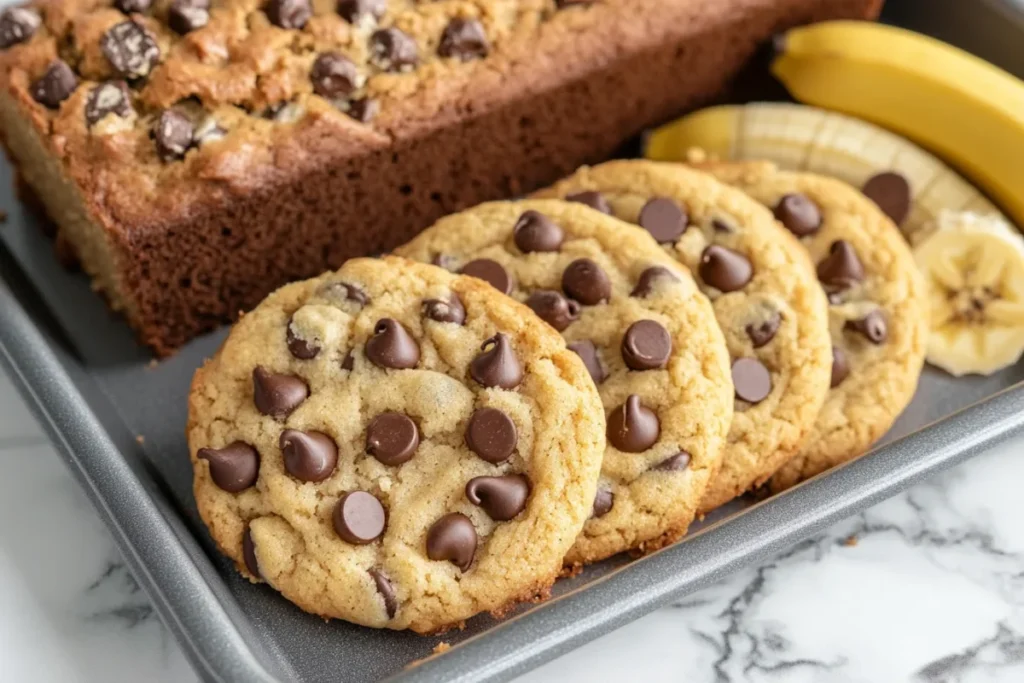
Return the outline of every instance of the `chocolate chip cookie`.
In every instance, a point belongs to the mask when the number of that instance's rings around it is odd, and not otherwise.
[[[767,162],[706,165],[717,178],[740,188],[773,210],[779,221],[804,244],[816,266],[817,279],[828,298],[832,342],[831,389],[804,449],[769,481],[772,490],[779,491],[864,453],[885,433],[913,396],[927,350],[928,314],[924,282],[896,225],[870,200],[854,188],[838,180],[812,174],[784,171]]]
[[[592,562],[625,550],[649,551],[679,538],[686,530],[711,479],[719,468],[722,446],[732,415],[732,392],[727,351],[709,304],[689,275],[643,231],[577,203],[537,201],[488,203],[441,220],[397,252],[402,255],[436,263],[483,279],[526,304],[565,338],[586,364],[607,410],[607,448],[592,516],[567,558],[567,564]]]
[[[370,626],[434,633],[478,613],[543,594],[560,572],[564,556],[591,513],[604,446],[605,414],[585,365],[557,333],[521,305],[474,278],[453,275],[440,268],[390,257],[349,261],[339,271],[281,288],[239,321],[218,353],[196,373],[191,390],[188,433],[198,509],[218,545],[252,581],[264,581],[306,611]]]
[[[724,333],[732,360],[732,378],[735,388],[735,413],[728,437],[722,468],[700,506],[704,513],[761,484],[797,453],[809,433],[828,390],[831,360],[826,299],[815,281],[813,266],[798,241],[774,220],[771,213],[740,191],[719,182],[710,176],[681,166],[647,161],[617,161],[584,169],[539,195],[564,197],[591,205],[644,228],[669,254],[688,267],[714,305],[717,320]]]

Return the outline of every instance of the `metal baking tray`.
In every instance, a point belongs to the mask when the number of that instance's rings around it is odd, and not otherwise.
[[[125,560],[202,678],[219,681],[505,681],[750,563],[762,561],[841,518],[869,506],[1024,429],[1024,362],[993,377],[957,379],[926,369],[914,401],[873,454],[761,503],[736,503],[699,526],[681,543],[634,562],[622,557],[591,567],[575,578],[559,582],[550,602],[524,608],[502,623],[485,616],[472,619],[465,630],[431,638],[323,621],[300,611],[268,588],[244,582],[213,546],[197,514],[191,492],[192,475],[184,435],[187,389],[193,369],[220,344],[224,331],[198,339],[170,359],[154,364],[121,320],[110,313],[82,275],[65,272],[58,265],[35,217],[14,199],[12,169],[0,164],[0,204],[10,215],[0,234],[0,359],[115,536]],[[1006,0],[889,0],[885,19],[942,37],[1024,76],[1024,7]],[[442,640],[454,647],[442,654],[431,654]]]

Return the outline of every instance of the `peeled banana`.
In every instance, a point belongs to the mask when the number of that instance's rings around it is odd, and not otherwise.
[[[977,374],[986,375],[1016,363],[1024,352],[1024,240],[1018,232],[999,218],[968,213],[945,212],[939,216],[937,229],[914,249],[914,254],[918,267],[924,275],[928,292],[931,333],[929,337],[928,361],[954,375]]]

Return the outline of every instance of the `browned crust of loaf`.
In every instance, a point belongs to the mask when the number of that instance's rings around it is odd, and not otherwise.
[[[101,232],[119,272],[106,278],[122,290],[107,295],[120,303],[143,341],[162,355],[252,306],[281,283],[313,275],[350,257],[393,248],[442,215],[490,199],[505,197],[546,185],[583,163],[605,159],[623,140],[722,91],[763,39],[789,26],[827,18],[876,17],[883,0],[779,0],[756,3],[698,3],[687,0],[604,1],[584,10],[563,11],[540,27],[532,41],[513,41],[456,85],[434,83],[391,105],[369,128],[330,114],[309,116],[292,130],[270,138],[268,148],[206,158],[205,172],[160,183],[104,159],[117,155],[88,139],[50,135],[48,119],[28,94],[29,76],[13,49],[0,55],[0,96],[43,137],[51,153],[62,157],[63,174],[80,192],[94,230]],[[96,276],[96,265],[82,264]]]

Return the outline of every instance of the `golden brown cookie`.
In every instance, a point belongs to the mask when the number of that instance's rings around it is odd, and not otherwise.
[[[306,611],[370,626],[434,633],[474,615],[543,593],[560,572],[562,560],[592,509],[604,443],[604,412],[585,366],[560,337],[526,308],[474,278],[456,276],[432,266],[389,257],[348,261],[339,271],[280,288],[237,324],[218,353],[196,373],[190,396],[188,438],[195,473],[194,488],[199,511],[218,545],[252,581],[263,580]]]
[[[804,449],[771,479],[770,488],[777,492],[862,454],[886,432],[914,395],[927,347],[928,313],[924,282],[898,229],[877,205],[854,188],[838,180],[813,174],[784,171],[767,162],[709,164],[706,168],[721,180],[740,188],[773,210],[776,216],[804,244],[817,268],[817,277],[828,296],[833,353],[831,389]]]
[[[717,320],[724,333],[732,359],[732,376],[735,386],[735,411],[721,468],[700,507],[704,513],[761,484],[796,454],[810,431],[828,390],[831,361],[826,300],[814,276],[813,266],[798,242],[759,203],[708,175],[679,165],[639,161],[613,161],[591,168],[585,167],[540,195],[566,197],[600,207],[618,217],[645,228],[668,253],[689,268],[713,303]]]
[[[557,330],[584,359],[600,391],[608,419],[608,444],[592,516],[566,560],[570,564],[591,562],[625,550],[649,551],[675,540],[685,532],[710,481],[720,466],[721,449],[732,415],[732,394],[727,351],[710,305],[686,271],[665,254],[646,232],[578,204],[549,200],[488,203],[441,220],[399,251],[400,255],[438,263],[482,278],[528,305]]]

